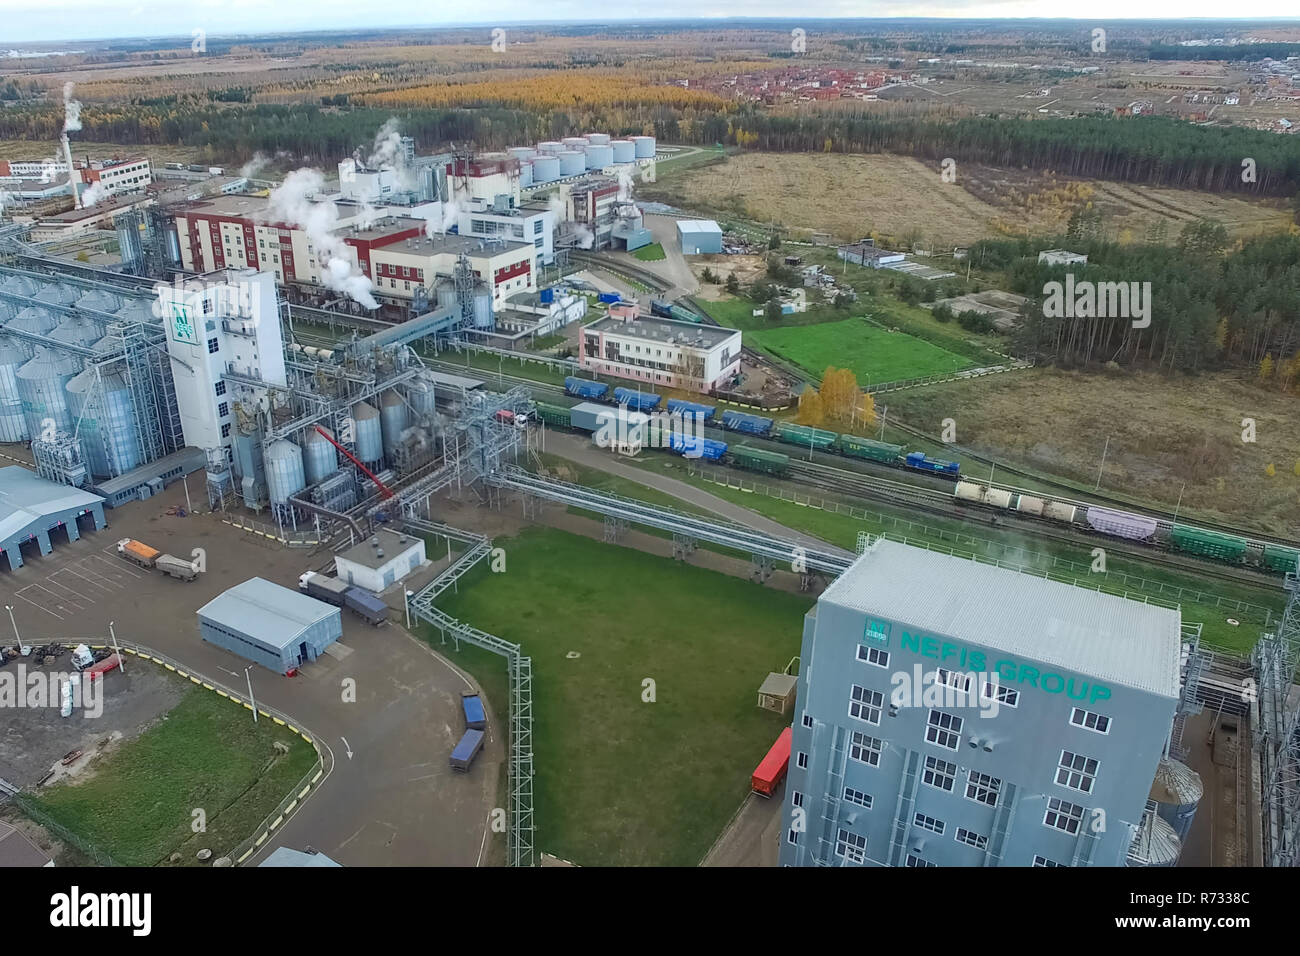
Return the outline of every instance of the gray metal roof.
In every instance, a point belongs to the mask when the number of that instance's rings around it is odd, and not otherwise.
[[[51,517],[71,509],[86,508],[104,500],[100,496],[66,485],[49,481],[23,467],[16,465],[0,468],[0,542],[8,541],[38,521],[41,529],[48,527]]]
[[[903,623],[920,630],[1064,668],[1088,676],[1167,697],[1178,697],[1181,626],[1180,612],[1044,579],[1030,575],[879,538],[851,567],[824,591],[821,601]]]
[[[341,614],[338,608],[256,576],[227,590],[198,610],[198,615],[251,637],[270,647],[282,649],[297,642],[297,637],[317,622]]]
[[[420,548],[423,544],[423,539],[409,535],[399,533],[387,528],[380,528],[373,537],[379,542],[377,549],[368,538],[337,556],[346,560],[376,570],[409,553]],[[383,550],[383,557],[377,556],[377,550]]]
[[[710,220],[677,220],[677,226],[679,233],[705,233],[721,235],[722,229],[716,221]]]

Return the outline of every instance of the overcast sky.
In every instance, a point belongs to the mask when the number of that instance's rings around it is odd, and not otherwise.
[[[664,0],[612,3],[607,0],[476,0],[460,4],[439,0],[423,3],[404,0],[79,0],[0,0],[0,52],[27,42],[146,36],[190,35],[199,28],[212,35],[294,30],[345,29],[443,25],[471,23],[506,26],[513,22],[620,20],[741,16],[793,18],[842,17],[1069,17],[1083,14],[1091,22],[1129,18],[1212,18],[1231,14],[1250,18],[1299,17],[1298,0],[1256,0],[1236,8],[1216,0],[1097,0],[1079,5],[1041,0],[743,0]]]

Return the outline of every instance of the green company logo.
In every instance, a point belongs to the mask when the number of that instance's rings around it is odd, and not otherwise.
[[[173,326],[173,338],[179,341],[195,345],[199,344],[197,330],[189,315],[188,311],[183,304],[172,302],[171,307]]]
[[[873,619],[867,619],[863,637],[864,642],[869,642],[884,646],[888,646],[891,630],[890,622]]]

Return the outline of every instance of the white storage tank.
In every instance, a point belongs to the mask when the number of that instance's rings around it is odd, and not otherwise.
[[[368,403],[362,402],[353,407],[355,434],[356,457],[367,466],[379,462],[383,456],[382,432],[379,411]]]
[[[456,305],[456,292],[454,284],[451,280],[443,280],[438,283],[435,291],[436,301],[436,308],[440,310]]]
[[[556,155],[566,149],[562,142],[555,141],[545,141],[537,143],[537,153]]]
[[[418,416],[431,415],[436,411],[434,383],[427,373],[421,372],[416,378],[407,383],[406,388],[407,401],[413,413]]]
[[[585,152],[574,150],[567,150],[558,154],[559,162],[559,173],[562,178],[581,174],[587,169]]]
[[[381,430],[384,454],[391,460],[394,452],[400,442],[401,433],[408,427],[407,409],[403,398],[395,389],[390,389],[381,394],[380,407]]]
[[[581,151],[588,144],[588,140],[584,137],[566,137],[561,141],[567,150],[576,150]]]
[[[510,147],[507,151],[510,156],[518,161],[530,160],[536,155],[536,151],[531,147]]]
[[[654,158],[656,151],[656,139],[652,136],[634,136],[630,138],[634,144],[635,150],[635,158],[642,159]]]
[[[608,133],[592,132],[584,135],[587,142],[593,145],[608,145],[611,141],[611,137]]]
[[[1134,839],[1132,850],[1139,859],[1129,861],[1128,865],[1136,867],[1172,867],[1176,865],[1182,849],[1182,844],[1172,827],[1158,815],[1151,816],[1149,831],[1139,831]]]
[[[122,375],[115,371],[101,372],[97,380],[95,369],[89,368],[72,378],[66,388],[69,409],[87,468],[96,477],[116,477],[142,465],[139,432],[134,412],[134,400],[130,387]]]
[[[46,422],[52,423],[54,429],[72,433],[72,422],[67,402],[66,384],[81,371],[81,360],[70,354],[37,347],[32,358],[20,368],[15,375],[29,434],[34,439],[46,433]]]
[[[550,182],[559,178],[561,165],[558,155],[541,155],[532,161],[532,178],[534,184]]]
[[[1158,766],[1149,798],[1156,801],[1158,816],[1170,825],[1180,840],[1185,842],[1192,825],[1198,805],[1204,793],[1203,783],[1199,774],[1184,763],[1170,758],[1163,758]]]
[[[271,443],[266,448],[264,454],[264,463],[268,494],[271,505],[284,505],[288,503],[288,499],[304,489],[306,485],[302,451],[297,445],[290,441],[283,439]]]
[[[475,290],[473,301],[473,324],[475,328],[484,329],[490,329],[494,327],[494,313],[491,292],[484,287]]]
[[[635,150],[635,143],[630,140],[614,140],[609,144],[612,150],[612,162],[616,164],[630,163],[634,161],[636,155]]]
[[[531,160],[521,160],[519,165],[520,181],[520,186],[524,187],[532,185],[533,181],[533,166]]]
[[[338,471],[337,451],[328,439],[313,428],[306,430],[301,446],[303,459],[304,475],[307,484],[315,484]]]
[[[587,168],[595,170],[602,169],[612,164],[614,160],[613,148],[608,145],[588,145],[585,150]]]
[[[22,407],[22,401],[19,395],[16,374],[19,369],[30,357],[30,350],[24,341],[14,336],[0,335],[0,443],[14,443],[28,440],[30,435]]]
[[[103,329],[99,324],[90,319],[83,316],[73,316],[65,319],[53,330],[48,334],[51,340],[65,344],[83,347],[89,347],[103,336]]]

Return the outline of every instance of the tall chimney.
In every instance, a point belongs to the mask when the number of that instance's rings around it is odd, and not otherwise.
[[[62,137],[62,144],[65,160],[69,168],[69,182],[72,193],[75,208],[80,209],[82,205],[77,186],[78,179],[77,174],[73,167],[73,162],[68,135],[65,131]]]

